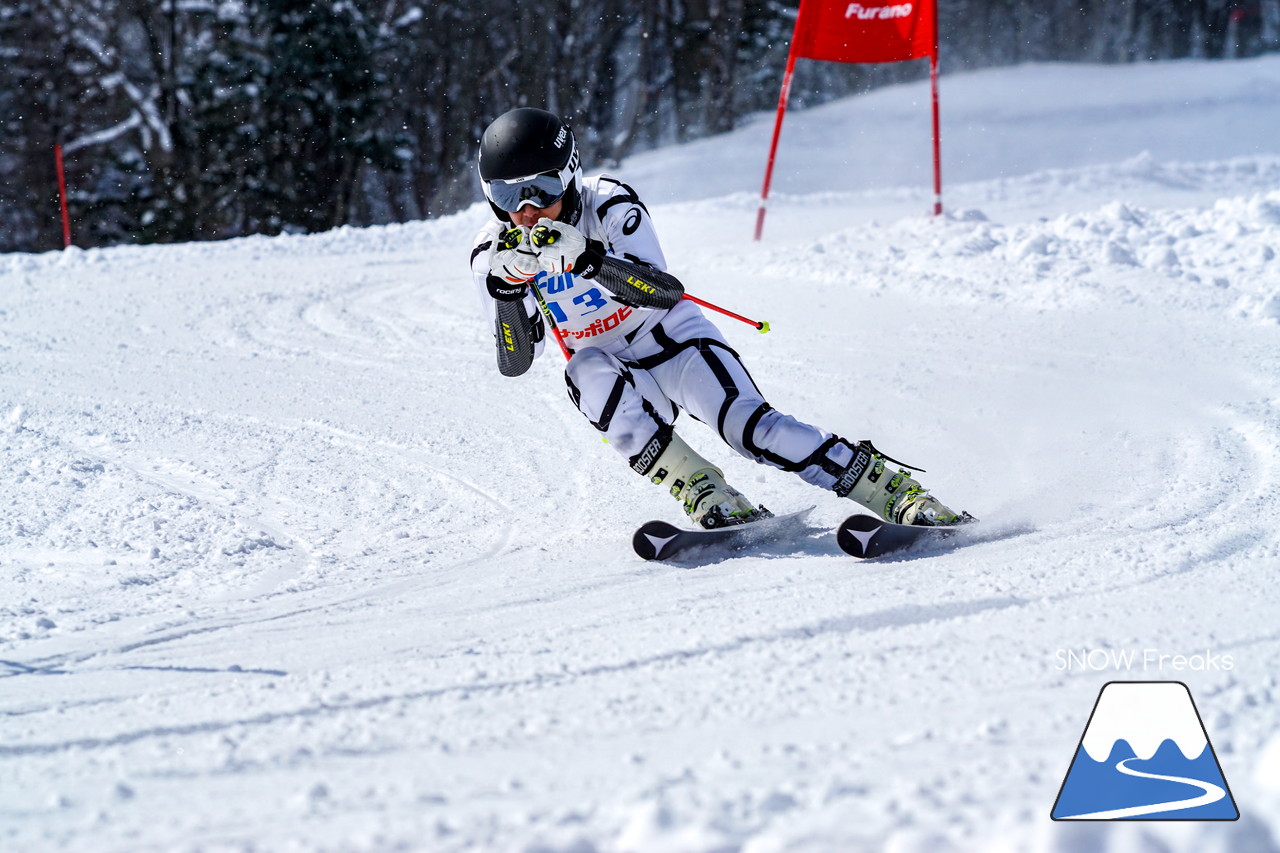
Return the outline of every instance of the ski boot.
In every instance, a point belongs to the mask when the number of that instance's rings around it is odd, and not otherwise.
[[[897,462],[877,451],[869,441],[862,441],[853,447],[854,457],[833,488],[840,497],[846,497],[868,508],[890,522],[907,525],[934,526],[948,526],[966,523],[975,520],[966,512],[956,513],[934,497],[904,467],[892,473],[886,469],[885,462]]]
[[[633,459],[633,467],[656,484],[667,486],[672,495],[683,503],[685,512],[695,525],[708,529],[746,523],[771,516],[770,512],[762,507],[755,507],[739,492],[725,482],[723,472],[702,457],[673,432],[658,435],[636,459],[653,459],[643,468]]]

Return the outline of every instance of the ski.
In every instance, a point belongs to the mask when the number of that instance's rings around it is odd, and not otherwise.
[[[844,520],[837,530],[837,542],[841,549],[855,557],[869,559],[905,550],[919,543],[935,543],[951,538],[972,522],[968,522],[964,525],[944,526],[921,526],[896,524],[866,514],[855,514]]]
[[[652,520],[641,525],[634,533],[632,543],[636,554],[646,560],[668,560],[681,554],[704,546],[727,547],[731,550],[738,550],[756,543],[777,539],[805,529],[804,520],[815,507],[811,507],[783,515],[772,516],[741,524],[712,529],[696,529],[681,527],[663,520]]]

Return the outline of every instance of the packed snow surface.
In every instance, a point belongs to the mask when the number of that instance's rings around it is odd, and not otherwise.
[[[931,218],[926,83],[896,87],[789,117],[763,243],[750,241],[771,121],[763,115],[729,136],[636,157],[616,171],[648,199],[673,268],[693,293],[773,324],[767,337],[727,319],[722,325],[775,407],[928,469],[920,478],[948,503],[983,519],[975,543],[862,564],[840,553],[829,530],[854,506],[736,456],[696,422],[681,428],[750,498],[781,511],[816,503],[813,535],[732,555],[704,554],[680,564],[642,563],[628,547],[633,526],[649,517],[680,518],[676,503],[627,468],[569,403],[554,350],[521,379],[501,378],[466,263],[483,208],[425,223],[229,243],[0,255],[0,849],[16,851],[988,851],[1280,851],[1280,56],[1227,63],[1179,62],[1124,67],[1034,66],[943,77],[945,217]],[[1055,824],[1048,816],[1102,685],[1114,680],[1184,681],[1243,815],[1237,823]]]

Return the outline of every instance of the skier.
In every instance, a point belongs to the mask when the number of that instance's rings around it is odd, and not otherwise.
[[[669,272],[648,210],[632,188],[607,174],[583,179],[574,134],[556,115],[540,109],[518,108],[501,115],[483,132],[478,159],[479,178],[494,215],[477,236],[471,258],[474,279],[495,329],[499,368],[506,375],[522,375],[545,346],[548,322],[569,358],[565,376],[571,401],[638,473],[667,488],[695,524],[709,529],[770,516],[726,482],[722,471],[689,446],[673,427],[680,410],[715,428],[726,443],[744,457],[798,475],[806,481],[861,504],[891,522],[919,525],[951,525],[971,520],[967,513],[956,513],[931,496],[908,471],[888,468],[889,459],[868,441],[851,442],[771,408],[735,352],[696,304],[683,298],[683,285]]]

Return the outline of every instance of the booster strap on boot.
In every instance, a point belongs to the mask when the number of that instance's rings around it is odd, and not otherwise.
[[[885,461],[920,472],[924,470],[892,458],[880,451],[868,440],[861,440],[855,445],[851,446],[854,455],[852,460],[838,475],[832,490],[840,497],[848,497],[850,493],[866,474],[869,483],[876,483],[883,472]],[[848,442],[842,439],[835,440],[850,447]]]
[[[657,462],[672,441],[673,429],[670,425],[663,425],[641,451],[629,460],[632,469],[641,475],[647,477],[656,466]]]
[[[673,496],[681,499],[686,486],[697,472],[704,470],[714,470],[719,476],[721,471],[694,450],[668,425],[661,429],[639,454],[632,459],[632,468],[655,483],[666,487]]]
[[[839,497],[846,498],[862,477],[874,459],[874,455],[865,442],[860,442],[854,448],[854,457],[838,478],[832,489]]]

